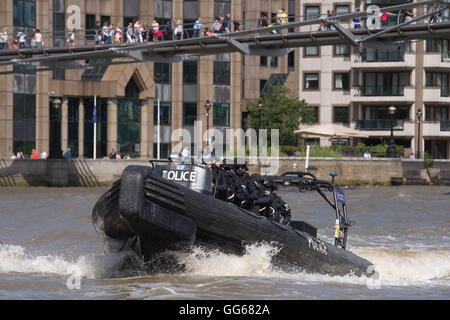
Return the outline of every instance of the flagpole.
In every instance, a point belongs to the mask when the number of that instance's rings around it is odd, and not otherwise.
[[[157,159],[160,159],[160,137],[161,133],[160,114],[160,99],[158,99],[158,106],[157,119],[158,129],[157,146]]]
[[[96,157],[96,139],[97,141],[96,134],[97,136],[96,131],[97,119],[96,114],[95,115],[94,124],[93,143],[93,158],[95,161]],[[96,94],[94,97],[94,113],[97,113],[96,112]]]

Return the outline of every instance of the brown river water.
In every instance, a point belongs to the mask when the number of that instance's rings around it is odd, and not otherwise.
[[[248,246],[246,255],[236,256],[198,248],[179,257],[186,264],[186,270],[178,274],[148,274],[142,266],[127,255],[104,254],[102,238],[96,234],[91,221],[91,209],[106,188],[0,188],[0,299],[185,299],[206,300],[223,299],[242,300],[367,299],[450,299],[450,186],[400,186],[396,187],[366,187],[350,188],[345,191],[350,220],[356,221],[349,234],[348,249],[372,262],[378,273],[377,279],[351,276],[337,277],[302,272],[290,273],[272,269],[270,260],[276,249],[267,244]],[[316,192],[278,192],[293,208],[295,220],[306,220],[318,228],[319,238],[332,243],[334,217],[331,209]]]

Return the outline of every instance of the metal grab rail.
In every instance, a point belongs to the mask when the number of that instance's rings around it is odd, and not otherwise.
[[[336,220],[335,223],[335,231],[334,235],[335,241],[334,245],[343,249],[346,248],[349,227],[353,225],[353,222],[348,219],[346,204],[346,201],[343,192],[334,183],[334,177],[332,182],[317,179],[315,175],[309,172],[295,171],[284,172],[281,176],[269,176],[267,177],[279,182],[290,177],[290,182],[296,186],[299,190],[317,191],[327,203],[331,206],[334,211]],[[325,191],[331,192],[331,197],[328,197],[325,193]]]

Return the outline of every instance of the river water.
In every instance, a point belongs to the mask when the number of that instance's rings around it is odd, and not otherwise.
[[[180,257],[188,269],[180,274],[149,274],[136,262],[131,264],[129,255],[104,255],[102,239],[96,234],[91,222],[91,211],[96,201],[106,189],[100,188],[0,188],[0,299],[222,299],[245,300],[351,299],[450,299],[450,186],[400,186],[396,187],[371,187],[349,188],[345,193],[350,217],[355,223],[349,234],[348,249],[372,262],[379,276],[372,279],[350,276],[338,277],[300,272],[292,274],[272,269],[270,259],[276,249],[266,244],[248,246],[245,256],[236,256],[194,248],[193,252]],[[334,218],[330,207],[314,192],[279,192],[295,209],[294,219],[307,221],[319,228],[319,238],[332,243]]]

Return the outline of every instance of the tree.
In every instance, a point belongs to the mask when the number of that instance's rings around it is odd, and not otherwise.
[[[270,134],[271,129],[279,129],[280,140],[279,144],[283,152],[283,148],[293,150],[292,146],[297,146],[300,138],[293,132],[298,129],[300,123],[306,123],[310,124],[314,122],[315,117],[313,108],[308,106],[305,100],[299,100],[295,98],[289,97],[291,91],[286,86],[270,86],[268,91],[265,92],[261,99],[262,106],[261,115],[261,129],[268,129],[268,142],[270,143],[271,139]],[[259,115],[258,102],[250,102],[248,105],[250,111],[246,123],[247,128],[259,129]]]

